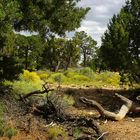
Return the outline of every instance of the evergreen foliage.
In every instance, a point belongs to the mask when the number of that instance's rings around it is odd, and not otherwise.
[[[6,79],[11,80],[17,77],[23,68],[33,70],[31,69],[36,69],[40,68],[41,54],[44,48],[43,42],[50,38],[56,34],[61,35],[59,36],[65,35],[66,31],[70,31],[74,30],[80,26],[80,22],[85,16],[89,10],[89,8],[82,8],[77,6],[77,0],[60,0],[62,1],[56,0],[28,0],[30,1],[16,0],[12,1],[8,0],[1,0],[0,3],[0,60],[0,80]],[[31,37],[27,37],[20,35],[16,35],[14,31],[24,31],[35,32],[39,35],[36,36],[32,35]]]
[[[114,71],[118,71],[122,77],[122,81],[124,81],[124,78],[127,76],[131,82],[133,81],[140,82],[140,74],[139,70],[140,66],[140,49],[139,40],[140,18],[140,13],[139,9],[140,5],[139,0],[131,0],[133,1],[128,1],[126,2],[126,6],[123,7],[118,15],[114,15],[110,21],[108,25],[108,29],[107,30],[102,38],[102,43],[99,54],[100,60],[101,60],[100,64],[101,69],[106,69]]]
[[[17,35],[16,40],[16,57],[24,69],[35,70],[37,68],[39,68],[41,59],[41,55],[43,51],[44,47],[44,40],[43,40],[37,35],[27,36],[21,35]]]
[[[81,51],[81,55],[83,56],[81,56],[83,60],[82,63],[84,67],[87,66],[87,63],[90,62],[90,59],[91,61],[95,52],[95,47],[97,43],[93,38],[92,40],[91,36],[88,36],[86,32],[82,31],[78,32],[76,32],[74,38],[73,36],[73,40],[75,40]]]
[[[77,64],[80,58],[80,50],[75,41],[71,39],[72,40],[69,40],[61,38],[54,38],[46,42],[45,49],[43,52],[42,57],[42,64],[40,64],[44,67],[48,67],[47,68],[53,71],[58,71],[58,69],[68,69],[68,68],[73,66],[77,66]]]

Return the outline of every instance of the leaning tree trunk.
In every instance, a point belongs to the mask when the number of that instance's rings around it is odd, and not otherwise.
[[[111,119],[115,120],[119,121],[117,120],[122,120],[131,109],[132,107],[132,101],[125,97],[116,93],[115,95],[121,99],[121,100],[125,102],[126,103],[122,105],[118,113],[111,112],[106,110],[97,102],[93,100],[90,100],[84,97],[82,97],[80,98],[82,102],[85,102],[83,103],[91,105],[93,106],[98,110],[102,117],[103,116],[104,116]]]
[[[58,61],[57,66],[55,68],[55,72],[57,72],[60,66],[61,62],[62,61]]]
[[[25,49],[25,70],[29,69],[28,68],[28,45]]]

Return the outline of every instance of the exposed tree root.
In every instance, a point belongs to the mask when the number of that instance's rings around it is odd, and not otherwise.
[[[104,117],[119,121],[120,120],[122,120],[131,109],[132,112],[132,101],[125,97],[116,93],[115,95],[123,101],[124,103],[121,107],[118,113],[111,112],[106,110],[97,102],[93,100],[88,99],[84,97],[82,97],[80,98],[83,103],[93,106],[98,110],[102,117],[103,115]]]

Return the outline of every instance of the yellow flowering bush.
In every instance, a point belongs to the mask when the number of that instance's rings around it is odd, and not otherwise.
[[[17,80],[10,83],[12,84],[9,84],[13,86],[13,89],[14,93],[21,94],[26,94],[30,92],[32,92],[36,90],[41,90],[42,88],[43,81],[42,81],[36,72],[31,72],[27,70],[23,70],[25,71],[20,75],[19,79],[21,80]]]
[[[49,74],[45,73],[41,73],[43,74],[39,74],[40,79],[44,81],[48,81],[47,80],[49,76]]]
[[[27,70],[24,70],[23,74],[20,75],[20,80],[25,80],[23,81],[31,82],[31,81],[36,83],[40,83],[41,81],[40,77],[38,76],[36,72],[31,72]]]

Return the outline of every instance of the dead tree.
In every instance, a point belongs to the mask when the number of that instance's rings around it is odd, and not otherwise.
[[[127,98],[123,96],[116,93],[115,94],[116,96],[121,99],[124,103],[121,107],[118,113],[108,111],[103,108],[97,101],[88,99],[84,97],[82,97],[80,98],[83,103],[90,105],[95,107],[101,115],[102,116],[107,117],[105,118],[110,118],[110,119],[118,121],[123,119],[126,115],[127,113],[132,112],[136,113],[140,112],[140,105],[135,104],[134,102]],[[139,96],[135,99],[139,100],[140,97]]]

